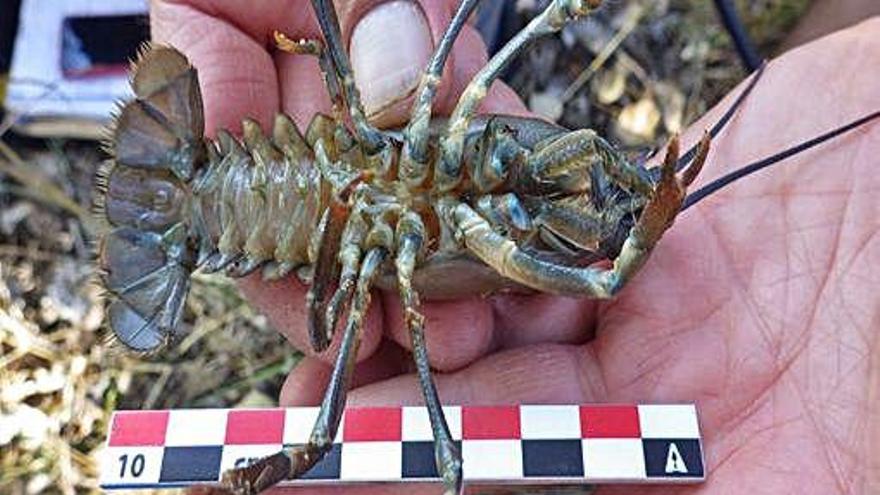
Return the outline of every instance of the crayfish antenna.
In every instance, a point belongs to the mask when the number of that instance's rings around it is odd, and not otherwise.
[[[764,61],[754,74],[743,90],[721,117],[711,128],[708,133],[710,139],[715,139],[731,120],[732,118],[741,107],[749,95],[755,87],[765,72],[768,62]],[[700,150],[701,142],[690,148],[680,157],[676,166],[676,171],[681,171],[690,163],[694,160],[695,156]]]
[[[683,211],[726,186],[740,179],[783,161],[791,157],[806,151],[845,133],[856,129],[880,118],[880,111],[876,111],[863,117],[796,145],[770,156],[741,167],[705,185],[687,196],[682,207]]]

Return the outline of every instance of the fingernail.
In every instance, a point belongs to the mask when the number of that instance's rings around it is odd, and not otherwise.
[[[411,1],[393,1],[381,4],[365,15],[355,27],[351,40],[351,57],[355,80],[360,91],[366,112],[371,115],[408,96],[415,88],[433,49],[429,26],[420,7]]]

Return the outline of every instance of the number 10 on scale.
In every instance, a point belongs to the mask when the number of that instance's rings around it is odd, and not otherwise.
[[[120,485],[141,486],[158,481],[161,470],[163,458],[163,446],[155,447],[110,447],[109,449],[117,452],[109,452],[102,456],[105,464],[101,467],[102,481]]]

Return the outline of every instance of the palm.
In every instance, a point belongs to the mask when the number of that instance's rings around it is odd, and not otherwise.
[[[866,486],[869,426],[878,416],[870,387],[879,374],[870,357],[877,352],[878,299],[872,288],[880,278],[880,245],[877,241],[879,179],[869,158],[880,152],[877,126],[840,139],[730,187],[683,214],[661,242],[649,263],[616,300],[599,305],[567,300],[586,309],[581,317],[561,314],[575,312],[566,302],[546,296],[494,298],[494,349],[502,349],[440,379],[441,391],[449,401],[546,402],[697,402],[700,412],[711,481],[699,488],[707,493],[777,493],[797,485],[801,492],[832,493],[858,491]],[[799,95],[779,81],[784,64],[798,64],[797,54],[772,66],[746,107],[717,142],[703,175],[710,178],[841,124],[880,106],[880,101],[825,102],[807,88]],[[417,395],[412,377],[398,377],[361,388],[352,395],[354,402],[413,401]],[[508,335],[524,329],[538,333],[559,321],[580,319],[596,330],[594,340],[584,343],[564,331],[547,330],[545,339]],[[801,115],[818,107],[836,111],[797,121],[780,119],[780,115]],[[851,88],[870,88],[868,81],[855,81]],[[698,130],[716,117],[710,116],[693,128]],[[666,488],[673,492],[693,489]]]
[[[852,176],[859,176],[857,167],[827,168],[812,183],[773,178],[740,189],[681,219],[634,285],[618,301],[601,308],[596,341],[587,344],[587,356],[595,356],[610,401],[696,401],[700,407],[711,479],[706,489],[746,493],[779,493],[792,483],[822,493],[848,492],[864,481],[858,478],[860,458],[868,453],[864,437],[869,418],[869,356],[876,332],[877,298],[869,295],[869,280],[878,280],[879,245],[870,238],[876,231],[876,202],[865,190],[845,192]],[[825,154],[826,165],[842,162],[831,154]],[[823,164],[813,162],[809,167],[813,172]],[[783,195],[761,192],[786,190]],[[864,270],[873,265],[873,275]]]
[[[735,186],[682,215],[668,234],[650,262],[618,300],[600,307],[596,340],[586,345],[586,356],[594,356],[609,401],[695,401],[699,404],[711,482],[703,487],[710,492],[779,493],[798,485],[802,493],[849,493],[866,489],[869,425],[876,420],[876,362],[872,371],[870,356],[877,353],[878,298],[872,288],[880,278],[880,245],[877,240],[879,210],[876,195],[880,182],[868,157],[880,152],[877,128],[844,138]],[[868,112],[863,104],[827,101],[835,116],[818,115],[811,121],[785,121],[782,115],[802,115],[824,105],[821,96],[794,95],[781,102],[771,87],[759,87],[754,100],[717,144],[705,174],[712,178],[731,165],[745,163],[847,120]],[[880,105],[875,94],[868,111]],[[860,81],[851,81],[851,88],[860,88]]]

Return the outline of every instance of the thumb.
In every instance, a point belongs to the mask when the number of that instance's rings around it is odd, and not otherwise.
[[[361,94],[366,113],[373,123],[381,127],[394,127],[407,122],[416,90],[426,66],[447,27],[458,4],[457,0],[395,0],[376,5],[368,0],[355,0],[347,4],[342,1],[341,14],[344,31],[350,33],[350,54],[355,80]],[[485,45],[476,30],[470,25],[464,25],[444,68],[433,111],[438,115],[449,114],[454,107],[461,92],[476,72],[485,65],[487,59]],[[499,83],[492,86],[481,110],[499,113],[524,114],[526,109],[507,85]]]
[[[379,5],[364,14],[355,24],[351,35],[350,54],[356,82],[361,94],[366,113],[373,122],[381,126],[390,126],[404,122],[408,113],[406,102],[418,86],[421,75],[433,51],[434,42],[425,12],[419,4],[409,1],[397,0]]]

